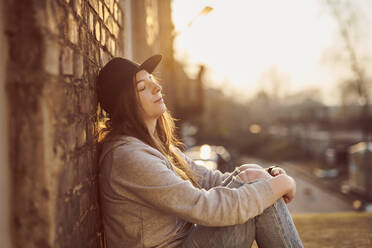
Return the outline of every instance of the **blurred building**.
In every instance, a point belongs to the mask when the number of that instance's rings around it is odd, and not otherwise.
[[[130,58],[138,62],[142,62],[152,54],[159,53],[163,55],[163,60],[159,67],[158,73],[154,73],[158,76],[163,87],[166,102],[168,107],[175,116],[183,121],[201,113],[202,107],[203,89],[202,78],[204,70],[203,66],[200,67],[200,73],[196,79],[189,78],[184,71],[182,64],[174,59],[173,43],[175,34],[171,13],[171,0],[138,0],[134,1],[126,0],[125,3],[127,7],[133,11],[126,16],[125,36],[126,50],[125,55]]]

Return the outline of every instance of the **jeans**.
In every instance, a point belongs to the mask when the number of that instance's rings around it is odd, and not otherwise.
[[[288,247],[295,248],[303,246],[288,209],[283,199],[281,198],[272,205],[263,211],[263,213],[249,220],[245,223],[231,226],[217,227],[208,227],[194,224],[189,235],[186,238],[183,244],[183,248],[250,248],[255,240],[260,248],[275,248]]]

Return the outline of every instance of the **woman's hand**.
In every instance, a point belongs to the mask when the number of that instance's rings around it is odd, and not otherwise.
[[[244,164],[238,167],[241,172],[248,170],[249,173],[253,173],[253,175],[249,175],[248,177],[253,177],[253,179],[256,179],[264,177],[266,178],[270,178],[264,173],[263,172],[264,176],[261,174],[258,175],[258,172],[253,172],[256,170],[262,170],[266,171],[267,174],[269,174],[274,177],[283,174],[287,174],[285,170],[283,168],[275,166],[275,167],[269,170],[270,167],[264,169],[264,168],[257,164]],[[242,177],[247,177],[243,175],[242,175]]]
[[[245,169],[256,168],[260,169],[264,168],[257,164],[244,164],[238,167],[240,171],[247,170]]]
[[[252,167],[250,168],[246,168],[237,175],[237,178],[242,181],[242,182],[247,183],[254,181],[261,178],[271,178],[271,177],[266,170],[261,167],[262,168]],[[239,168],[240,170],[240,167]]]
[[[295,196],[296,192],[296,184],[295,180],[291,177],[285,174],[270,178],[268,181],[271,187],[276,198],[278,199],[282,196],[284,200],[286,204],[287,204],[293,200]]]
[[[290,179],[290,185],[291,185],[288,191],[284,196],[283,194],[283,198],[286,204],[287,204],[293,200],[295,196],[296,192],[296,183],[294,179],[293,178],[288,176]]]
[[[242,181],[247,183],[261,178],[266,178],[266,179],[279,176],[280,175],[287,175],[286,171],[283,168],[279,167],[275,167],[271,169],[269,174],[268,169],[271,167],[265,169],[259,165],[255,164],[244,164],[240,166],[239,165],[240,174],[238,174],[238,178]],[[292,201],[295,195],[296,191],[296,183],[293,178],[289,177],[290,179],[290,188],[287,193],[283,195],[283,198],[286,204],[287,204]]]
[[[275,166],[273,166],[265,169],[271,176],[275,177],[279,175],[287,175],[286,171],[283,168]],[[293,200],[296,190],[296,184],[294,180],[293,179],[293,183],[294,185],[290,191],[285,195],[283,195],[283,198],[286,204],[287,204]]]

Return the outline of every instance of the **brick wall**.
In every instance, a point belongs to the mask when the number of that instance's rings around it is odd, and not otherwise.
[[[123,56],[122,22],[124,13],[119,0],[21,0],[15,1],[5,0],[5,33],[8,46],[8,62],[6,68],[6,88],[9,101],[10,129],[9,140],[12,198],[11,203],[12,207],[11,220],[14,247],[99,247],[101,242],[101,224],[97,199],[97,181],[96,150],[98,111],[95,90],[95,78],[99,68],[113,56]]]

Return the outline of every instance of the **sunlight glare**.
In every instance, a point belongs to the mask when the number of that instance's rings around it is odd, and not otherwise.
[[[200,149],[200,154],[202,155],[200,155],[203,160],[207,160],[207,159],[211,158],[211,147],[208,145],[202,145]]]
[[[277,66],[281,72],[289,75],[286,85],[288,91],[297,91],[307,87],[321,87],[327,90],[331,90],[337,79],[337,73],[333,73],[321,63],[324,52],[331,47],[337,36],[337,28],[335,22],[325,12],[321,0],[311,1],[284,0],[278,1],[272,0],[250,1],[241,0],[223,1],[219,0],[211,1],[190,0],[188,1],[174,0],[173,7],[173,18],[177,34],[175,41],[175,55],[178,60],[187,61],[188,73],[196,73],[195,65],[206,64],[211,72],[207,81],[216,83],[217,82],[227,81],[236,88],[250,96],[264,86],[258,84],[263,73],[273,66]],[[207,5],[213,6],[213,11],[207,15],[196,19],[194,25],[189,28],[185,25],[191,20]]]

